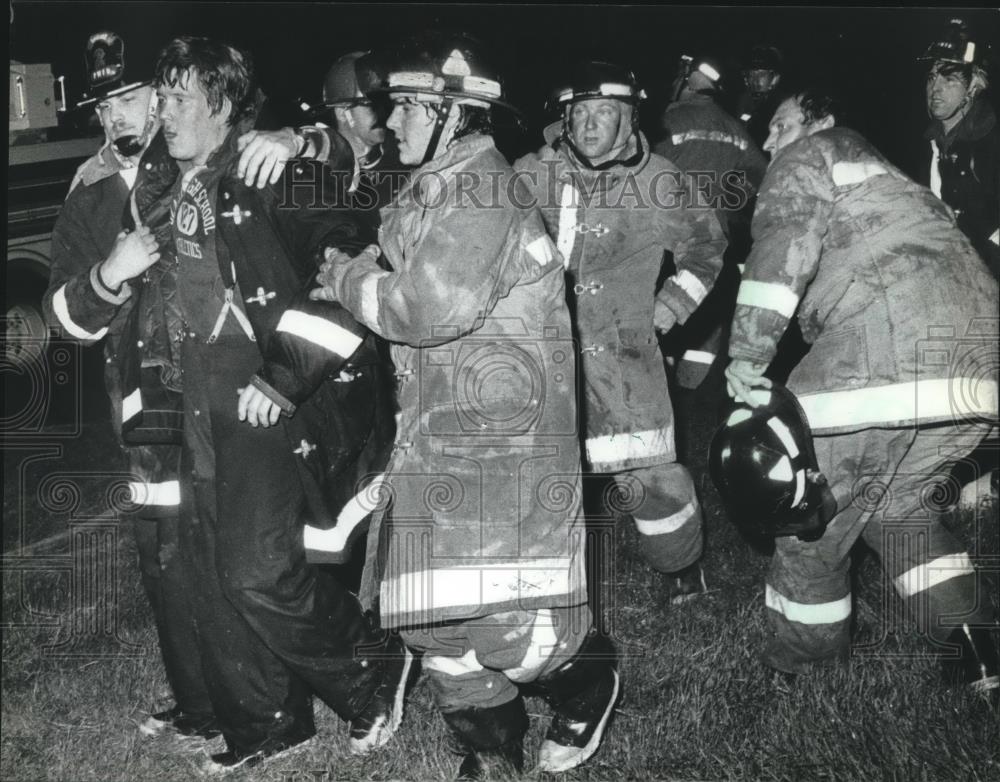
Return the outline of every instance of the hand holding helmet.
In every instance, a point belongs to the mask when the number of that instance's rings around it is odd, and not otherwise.
[[[817,540],[836,511],[836,502],[817,463],[808,422],[795,396],[782,385],[769,382],[771,388],[757,405],[738,404],[715,433],[710,447],[709,464],[711,476],[735,523],[752,534],[775,537],[793,535],[805,540]]]

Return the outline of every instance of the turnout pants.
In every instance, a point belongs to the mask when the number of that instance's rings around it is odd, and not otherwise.
[[[424,652],[422,666],[427,675],[438,706],[444,714],[469,709],[492,709],[514,700],[519,694],[518,685],[535,681],[572,659],[582,644],[591,626],[591,612],[585,604],[577,607],[510,611],[468,620],[401,630],[402,640],[410,647]]]
[[[631,514],[642,542],[641,549],[646,560],[656,570],[662,572],[676,572],[694,563],[701,556],[703,548],[703,525],[701,508],[696,497],[694,484],[688,469],[677,463],[666,463],[613,474],[620,496],[610,502],[618,510]]]
[[[133,493],[140,506],[131,519],[137,546],[142,583],[152,609],[167,679],[177,706],[187,714],[208,718],[212,713],[212,706],[201,665],[196,628],[189,599],[191,576],[187,571],[179,551],[179,488],[177,478],[181,449],[173,445],[129,446],[127,453],[131,482],[143,484]]]
[[[851,608],[850,550],[859,537],[878,554],[884,571],[915,620],[919,631],[936,641],[944,640],[958,624],[989,624],[993,608],[987,604],[964,546],[940,523],[940,510],[949,503],[950,488],[938,482],[953,462],[971,451],[987,430],[947,425],[919,429],[872,429],[850,434],[814,437],[818,466],[826,474],[838,503],[838,512],[820,540],[805,543],[792,536],[778,538],[766,585],[767,616],[774,635],[765,652],[765,661],[772,667],[792,673],[806,673],[812,663],[848,655]]]
[[[302,539],[304,495],[294,460],[309,455],[288,440],[283,424],[257,429],[237,419],[237,389],[245,386],[262,361],[256,345],[239,336],[210,345],[190,342],[184,344],[185,420],[184,477],[193,484],[193,506],[181,542],[195,573],[196,613],[202,662],[217,717],[231,746],[251,751],[270,739],[314,733],[308,690],[315,692],[343,719],[352,719],[367,705],[381,679],[383,665],[364,656],[382,646],[382,637],[373,632],[356,598],[327,574],[306,563]]]

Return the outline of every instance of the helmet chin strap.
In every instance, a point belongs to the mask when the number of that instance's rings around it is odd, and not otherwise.
[[[567,120],[568,114],[564,117],[561,141],[566,144],[580,163],[589,170],[600,171],[606,170],[618,165],[626,167],[632,167],[639,163],[643,157],[644,151],[641,138],[637,131],[638,117],[634,110],[631,119],[631,128],[629,137],[625,141],[626,147],[630,138],[634,137],[636,141],[636,152],[626,159],[616,157],[600,164],[592,164],[589,159],[572,141]]]
[[[454,101],[452,97],[444,97],[439,107],[432,105],[436,114],[435,124],[425,153],[423,159],[420,164],[422,166],[434,159],[443,131],[445,125],[450,115],[450,111]]]
[[[129,158],[137,156],[144,150],[158,124],[157,110],[158,100],[155,91],[151,96],[147,112],[147,118],[142,132],[139,136],[133,135],[121,136],[113,141],[114,148],[122,157]]]

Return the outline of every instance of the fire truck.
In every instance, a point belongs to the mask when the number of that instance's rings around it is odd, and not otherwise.
[[[65,79],[54,77],[50,64],[27,64],[11,61],[9,87],[9,141],[6,252],[4,292],[5,307],[2,356],[5,397],[3,430],[7,433],[33,427],[60,405],[60,396],[69,394],[78,408],[83,384],[101,373],[88,367],[99,361],[99,350],[82,350],[61,340],[46,325],[40,304],[48,284],[52,229],[77,167],[100,147],[103,137],[98,127],[81,126],[68,118]]]

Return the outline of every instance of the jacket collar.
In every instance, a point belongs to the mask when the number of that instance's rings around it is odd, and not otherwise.
[[[492,137],[478,134],[464,137],[455,142],[444,154],[436,157],[413,172],[414,178],[422,174],[433,173],[439,173],[458,165],[472,157],[488,149],[495,149],[495,143]]]
[[[595,170],[582,166],[570,148],[563,144],[556,143],[545,156],[560,157],[567,162],[574,178],[579,178],[591,192],[609,190],[617,186],[629,175],[637,175],[646,167],[650,159],[650,147],[644,134],[639,130],[636,135],[643,151],[639,160],[631,166],[627,166],[620,162],[606,169],[600,170]]]
[[[928,127],[924,134],[926,139],[936,141],[939,147],[948,148],[955,140],[968,141],[976,141],[986,136],[996,127],[996,116],[991,105],[983,98],[977,97],[973,102],[969,111],[955,127],[947,135],[943,131],[943,123],[939,120],[934,120]]]
[[[457,167],[478,154],[495,149],[495,142],[491,136],[476,134],[459,139],[443,154],[414,170],[410,175],[406,183],[396,196],[397,200],[402,199],[416,185],[421,189],[420,194],[425,202],[431,202],[437,197],[436,190],[442,187],[442,175],[446,175],[449,169]]]
[[[104,145],[90,158],[82,165],[80,176],[80,181],[84,186],[89,186],[114,175],[122,170],[132,166],[126,166],[112,148],[110,141],[106,140]]]

